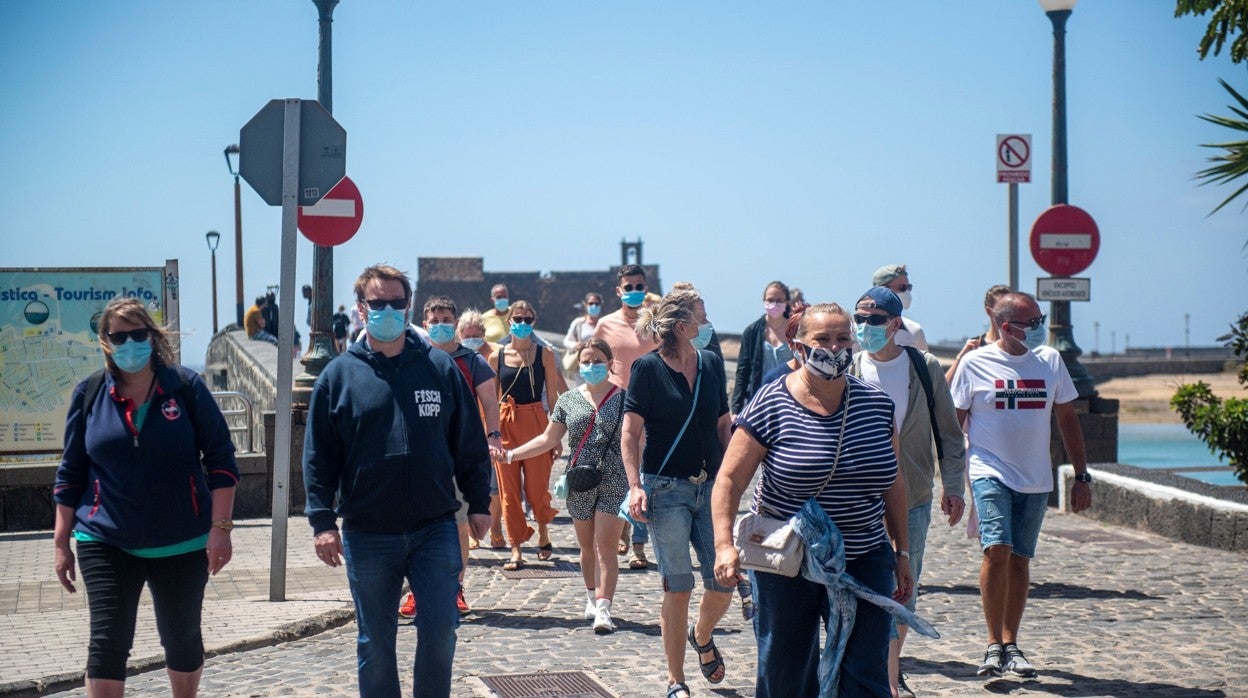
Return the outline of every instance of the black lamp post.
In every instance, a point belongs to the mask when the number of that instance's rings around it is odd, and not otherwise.
[[[218,310],[217,287],[216,262],[216,252],[220,238],[220,234],[216,231],[208,231],[205,236],[211,253],[212,302],[213,316],[213,330],[214,336],[218,331]]]
[[[1068,204],[1066,100],[1065,57],[1065,26],[1077,0],[1038,0],[1052,24],[1054,40],[1053,60],[1052,174],[1051,205]],[[1077,358],[1083,353],[1074,340],[1069,301],[1051,301],[1049,344],[1060,352],[1080,397],[1087,398],[1096,395],[1095,382]]]
[[[232,144],[223,149],[229,171],[234,179],[235,250],[236,294],[236,323],[240,328],[243,326],[244,298],[243,258],[241,212],[241,197],[240,180],[237,165],[240,150],[238,144]]]

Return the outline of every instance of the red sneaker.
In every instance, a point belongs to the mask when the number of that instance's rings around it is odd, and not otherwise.
[[[410,619],[415,617],[417,613],[416,601],[413,593],[408,592],[404,598],[402,603],[398,611],[398,615],[402,618]]]
[[[458,610],[461,615],[465,615],[471,612],[471,608],[466,601],[462,585],[459,588],[456,601]]]

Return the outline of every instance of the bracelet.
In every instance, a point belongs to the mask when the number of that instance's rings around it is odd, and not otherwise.
[[[904,558],[908,560],[912,556],[908,550],[896,550],[895,553],[898,557]]]
[[[514,454],[514,450],[506,450],[506,464],[512,464]]]
[[[492,438],[497,438],[501,439],[502,433],[497,430],[486,433],[487,439]]]
[[[220,519],[211,521],[211,527],[219,528],[228,533],[234,528],[234,522],[229,519]]]

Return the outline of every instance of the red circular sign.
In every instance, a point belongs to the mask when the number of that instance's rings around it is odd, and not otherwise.
[[[1058,204],[1049,208],[1038,217],[1032,227],[1030,237],[1030,247],[1033,258],[1042,269],[1056,276],[1072,276],[1085,270],[1094,260],[1100,247],[1100,236],[1096,223],[1086,211],[1072,205]]]
[[[361,226],[364,210],[361,194],[356,186],[349,177],[344,177],[314,206],[300,206],[297,221],[298,228],[304,236],[315,244],[328,247],[341,244],[352,238]]]

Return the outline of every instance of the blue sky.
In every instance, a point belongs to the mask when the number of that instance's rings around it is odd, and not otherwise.
[[[414,273],[421,256],[484,256],[488,271],[605,269],[619,263],[619,240],[642,238],[646,262],[661,264],[663,283],[690,279],[702,289],[717,328],[737,332],[759,315],[763,287],[774,278],[804,288],[809,299],[853,303],[883,263],[908,263],[916,289],[910,313],[936,342],[982,332],[981,293],[1006,277],[1006,185],[995,183],[994,150],[997,133],[1031,133],[1035,155],[1032,184],[1019,185],[1023,289],[1032,291],[1040,271],[1027,252],[1025,233],[1049,203],[1052,34],[1049,22],[1034,0],[847,2],[406,2],[343,0],[334,21],[334,115],[348,132],[347,172],[362,190],[367,215],[357,237],[335,251],[335,303],[349,302],[351,281],[367,264],[386,260]],[[1,94],[0,266],[154,266],[180,259],[185,363],[200,364],[212,330],[207,230],[219,229],[218,274],[221,325],[234,316],[233,189],[221,150],[270,98],[316,98],[317,14],[310,0],[98,3],[14,0],[0,3],[0,57],[9,85]],[[1209,152],[1197,145],[1229,138],[1196,114],[1227,112],[1218,77],[1248,89],[1243,70],[1222,57],[1198,61],[1195,50],[1205,22],[1173,18],[1173,3],[1084,0],[1068,22],[1069,199],[1095,216],[1103,239],[1091,269],[1093,302],[1074,304],[1075,335],[1085,352],[1130,346],[1183,346],[1184,313],[1190,313],[1192,345],[1211,344],[1248,300],[1247,234],[1240,205],[1206,216],[1230,192],[1193,181]],[[267,206],[243,184],[245,297],[279,280],[280,208]],[[311,244],[299,238],[297,283],[311,279]]]

